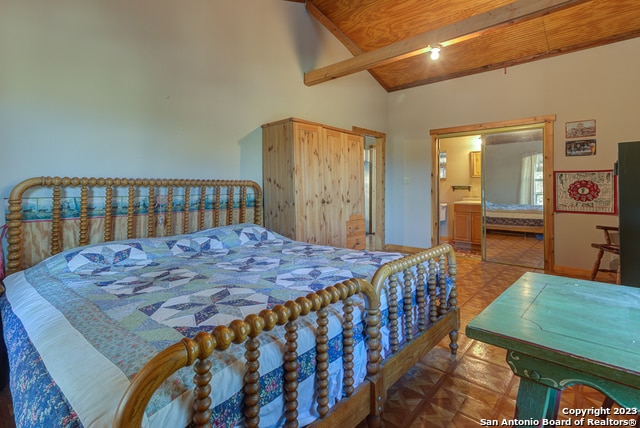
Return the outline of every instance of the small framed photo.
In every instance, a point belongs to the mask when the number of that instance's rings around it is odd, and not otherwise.
[[[596,154],[596,139],[588,139],[586,140],[580,140],[566,141],[566,149],[565,156],[587,156]]]
[[[565,138],[582,138],[596,135],[596,120],[585,120],[583,121],[567,122],[565,125]]]

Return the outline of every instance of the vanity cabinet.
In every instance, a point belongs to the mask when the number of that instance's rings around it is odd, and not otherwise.
[[[320,124],[293,118],[263,125],[263,166],[264,222],[266,227],[295,240],[316,244],[359,249],[366,248],[364,212],[364,137],[352,132]]]
[[[482,238],[482,221],[481,204],[477,203],[454,203],[454,240],[455,244],[470,244],[474,246],[480,246]]]

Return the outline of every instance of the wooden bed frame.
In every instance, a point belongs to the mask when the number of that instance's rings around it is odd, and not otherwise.
[[[523,233],[544,234],[544,226],[521,226],[499,225],[491,225],[487,225],[484,227],[488,230],[497,231],[516,232],[519,233]]]
[[[321,417],[313,426],[355,426],[366,418],[369,426],[379,426],[387,389],[432,348],[448,335],[452,354],[456,354],[460,317],[457,302],[456,266],[455,254],[451,245],[445,244],[384,264],[370,280],[349,280],[245,318],[183,340],[159,353],[137,374],[120,403],[114,422],[114,427],[139,427],[147,404],[157,387],[179,368],[193,365],[195,389],[194,426],[210,426],[210,363],[205,359],[215,352],[222,352],[232,343],[243,343],[246,348],[244,415],[247,426],[258,426],[259,337],[261,332],[277,328],[285,328],[285,408],[286,426],[297,426],[296,320],[312,312],[318,313],[316,375],[317,407]],[[200,230],[209,227],[248,222],[262,225],[262,190],[256,182],[234,180],[135,179],[41,177],[24,180],[13,189],[9,197],[7,274],[27,268],[48,256],[76,246],[127,238],[163,236]],[[327,384],[326,307],[340,302],[343,306],[344,390],[347,396],[330,409],[327,403]],[[354,389],[352,376],[353,322],[351,296],[362,292],[367,303],[366,314],[367,377],[361,385]],[[46,191],[51,194],[51,214],[46,226],[27,221],[24,198],[38,197]],[[382,361],[380,336],[381,316],[379,304],[382,293],[387,293],[391,355]],[[77,216],[63,212],[65,198],[72,198],[77,204]],[[411,286],[417,287],[417,318],[412,319]],[[97,198],[102,198],[107,209],[101,214],[92,203]],[[452,283],[447,297],[445,275],[436,275],[437,271],[446,273]],[[399,308],[398,292],[407,297],[403,308]],[[47,249],[37,243],[49,236]],[[400,341],[399,333],[404,327],[405,337]],[[398,314],[403,309],[408,316],[401,318]],[[412,335],[415,323],[419,334]],[[92,209],[99,215],[90,216]]]

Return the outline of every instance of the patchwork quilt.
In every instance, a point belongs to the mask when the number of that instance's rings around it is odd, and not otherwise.
[[[241,224],[170,237],[129,240],[82,247],[58,254],[29,269],[5,278],[6,293],[0,300],[5,337],[11,361],[11,385],[17,426],[109,427],[119,400],[138,370],[159,351],[183,338],[262,310],[350,278],[370,278],[382,264],[400,257],[399,253],[360,251],[314,245],[293,241],[254,224]],[[229,427],[240,423],[243,347],[237,345],[214,359],[213,372],[214,425]],[[193,372],[187,368],[177,373],[155,396],[147,410],[145,425],[171,427],[188,426]],[[278,426],[281,407],[282,332],[275,331],[261,337],[261,426]],[[304,425],[316,418],[313,401],[313,369],[315,362],[314,317],[308,317],[307,326],[299,330],[300,380],[300,423]],[[342,396],[340,315],[335,313],[329,323],[331,358],[331,400],[338,400]],[[361,382],[366,372],[366,354],[360,324],[356,332],[356,379]],[[361,319],[363,302],[359,301],[355,319]]]

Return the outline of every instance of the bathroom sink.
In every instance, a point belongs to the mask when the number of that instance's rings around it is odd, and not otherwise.
[[[478,197],[464,196],[466,197],[462,197],[462,200],[456,201],[455,200],[454,204],[479,204],[481,203],[481,199]]]

